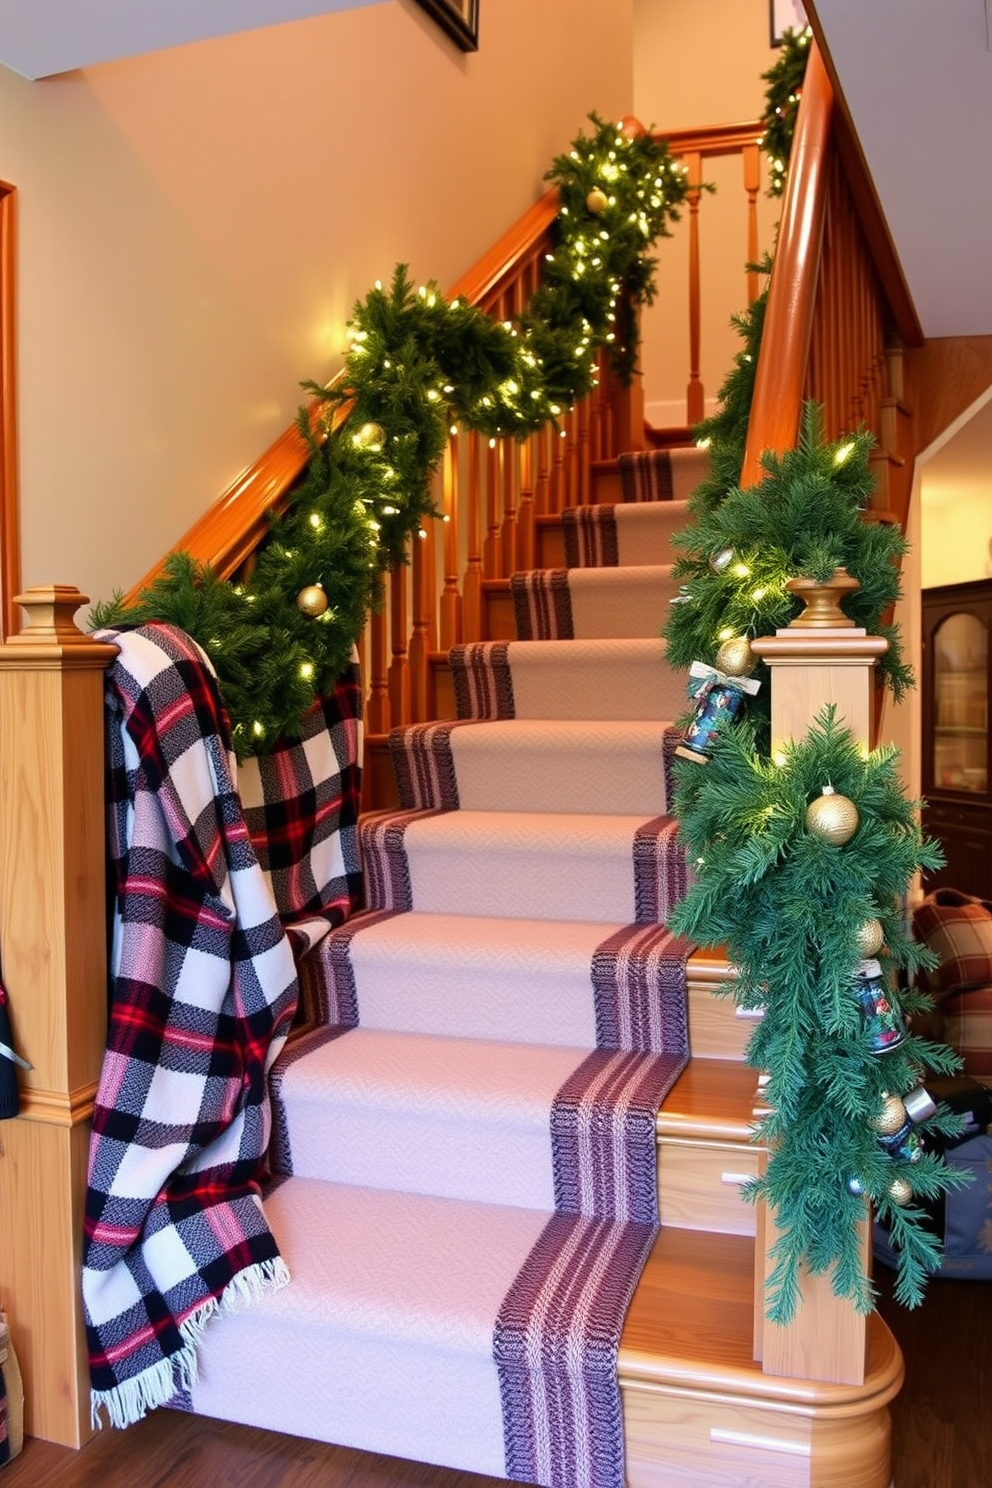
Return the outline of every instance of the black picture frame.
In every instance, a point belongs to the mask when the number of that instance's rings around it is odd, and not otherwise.
[[[805,28],[807,21],[804,7],[800,0],[770,0],[770,43],[772,47],[782,46],[785,31],[789,29],[800,30]]]
[[[430,15],[463,52],[478,51],[478,25],[480,0],[415,0]]]

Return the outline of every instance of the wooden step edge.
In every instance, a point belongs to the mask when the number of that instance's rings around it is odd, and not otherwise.
[[[750,1067],[727,1060],[692,1057],[666,1096],[656,1118],[656,1131],[659,1139],[702,1139],[752,1145],[757,1124],[757,1073]]]
[[[690,955],[687,965],[687,977],[689,982],[712,989],[717,986],[735,982],[738,974],[736,969],[727,959],[725,946],[698,947]]]
[[[891,1333],[876,1312],[868,1318],[865,1383],[856,1385],[765,1374],[753,1357],[754,1243],[751,1237],[663,1227],[644,1268],[625,1320],[618,1351],[618,1374],[621,1387],[644,1387],[738,1403],[751,1402],[790,1411],[798,1410],[847,1416],[878,1410],[896,1395],[904,1377],[902,1355]]]

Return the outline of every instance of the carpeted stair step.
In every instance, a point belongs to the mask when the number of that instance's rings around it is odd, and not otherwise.
[[[334,1038],[314,1039],[285,1063],[275,1087],[278,1167],[294,1176],[495,1204],[553,1209],[555,1201],[549,1118],[555,1095],[591,1051],[587,1048],[449,1038],[358,1027]]]
[[[629,638],[659,636],[671,599],[679,592],[669,564],[641,566],[537,570],[510,576],[517,639],[522,640]]]
[[[250,1310],[218,1315],[203,1335],[199,1373],[187,1403],[199,1413],[371,1451],[498,1476],[506,1473],[498,1372],[493,1361],[493,1328],[502,1300],[548,1221],[548,1212],[292,1178],[276,1185],[266,1200],[266,1214],[292,1276],[292,1285],[263,1295]]]
[[[559,565],[569,569],[671,564],[673,555],[672,536],[688,524],[687,501],[671,501],[640,504],[603,504],[565,509],[560,518],[563,562]]]
[[[456,811],[378,812],[360,820],[360,838],[369,908],[501,917],[628,922],[663,921],[686,889],[685,859],[673,817],[575,813]]]
[[[708,447],[689,444],[685,447],[668,449],[652,449],[621,454],[618,459],[622,499],[625,503],[678,501],[688,499],[710,472],[711,467]]]
[[[421,1033],[432,1036],[593,1047],[665,1048],[675,1034],[684,1039],[686,1014],[685,961],[689,948],[659,925],[502,918],[369,910],[331,932],[305,963],[306,985],[321,1024]],[[698,998],[708,1019],[707,991],[701,989]]]
[[[465,718],[594,719],[674,720],[687,711],[685,674],[667,665],[664,640],[660,638],[481,642],[455,647],[449,655],[458,717]]]
[[[558,720],[503,719],[432,723],[395,730],[389,738],[402,808],[444,807],[488,811],[500,810],[663,814],[667,809],[666,754],[674,749],[674,730],[665,722],[649,720]]]
[[[594,502],[617,502],[687,500],[711,470],[708,449],[692,444],[667,448],[645,450],[622,455],[615,461],[595,463],[591,470]]]

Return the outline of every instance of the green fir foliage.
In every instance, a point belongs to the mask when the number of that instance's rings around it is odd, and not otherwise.
[[[768,157],[770,180],[767,195],[774,198],[783,195],[812,34],[808,28],[801,31],[786,29],[776,64],[761,76],[767,84],[763,117],[764,132],[760,146]]]
[[[629,382],[637,364],[637,307],[653,298],[655,265],[646,251],[657,238],[668,235],[688,192],[685,168],[672,159],[666,144],[631,124],[611,125],[592,113],[593,133],[555,159],[547,175],[560,191],[554,248],[543,267],[542,282],[516,324],[499,323],[461,298],[448,302],[432,282],[414,289],[401,263],[387,288],[379,282],[353,309],[343,374],[331,387],[304,382],[316,405],[316,431],[302,408],[297,425],[311,452],[307,472],[261,548],[251,577],[228,585],[182,552],[171,555],[163,575],[127,606],[120,595],[93,610],[97,626],[135,625],[154,619],[179,624],[206,650],[217,671],[239,755],[266,752],[280,736],[297,736],[301,718],[318,696],[331,690],[380,595],[384,572],[406,561],[409,542],[435,514],[430,491],[452,424],[492,438],[521,438],[554,422],[595,384],[598,353],[605,349],[616,375]],[[303,614],[296,602],[301,591],[320,584],[329,602],[321,615]]]
[[[887,614],[900,594],[899,560],[908,545],[899,527],[866,519],[865,509],[875,482],[868,460],[874,443],[869,433],[859,432],[829,443],[822,439],[820,410],[813,404],[806,406],[798,445],[778,456],[767,451],[761,459],[765,477],[753,487],[729,489],[721,502],[695,503],[697,520],[674,536],[680,551],[673,570],[682,587],[664,628],[669,660],[677,667],[688,667],[695,660],[714,665],[719,644],[733,634],[756,638],[788,625],[804,604],[784,586],[798,575],[824,582],[842,565],[861,586],[844,600],[844,611],[855,624],[888,639],[889,649],[879,664],[879,673],[898,700],[912,684],[912,673],[905,661],[897,628],[888,622]],[[760,662],[755,672],[763,687],[750,706],[754,719],[768,718],[768,668]]]
[[[951,1074],[960,1063],[949,1049],[909,1034],[901,1045],[881,1054],[870,1051],[853,982],[860,960],[858,931],[868,920],[880,920],[886,942],[881,960],[894,1006],[907,1014],[930,1005],[918,992],[893,990],[897,977],[934,964],[930,953],[904,933],[904,890],[916,871],[941,865],[940,849],[920,836],[916,806],[902,794],[894,749],[865,752],[827,709],[801,743],[790,745],[775,763],[757,753],[753,728],[745,722],[722,730],[707,766],[676,760],[676,815],[695,881],[668,920],[670,928],[702,944],[724,943],[738,979],[724,988],[742,1008],[762,1010],[745,1055],[749,1064],[768,1073],[767,1106],[757,1137],[771,1149],[767,1175],[749,1186],[748,1197],[768,1200],[780,1230],[766,1296],[767,1315],[783,1324],[795,1314],[803,1264],[815,1275],[833,1269],[832,1289],[864,1312],[872,1306],[872,1287],[863,1267],[860,1230],[867,1194],[900,1251],[896,1295],[908,1306],[920,1302],[927,1275],[939,1265],[939,1246],[919,1202],[937,1197],[957,1180],[935,1152],[913,1161],[888,1155],[873,1129],[886,1093],[905,1094],[920,1083],[921,1069]],[[860,824],[846,845],[835,845],[806,826],[807,807],[829,785],[856,805]],[[918,1131],[955,1131],[957,1119],[944,1109]],[[909,1181],[914,1201],[903,1208],[889,1192],[895,1178]]]

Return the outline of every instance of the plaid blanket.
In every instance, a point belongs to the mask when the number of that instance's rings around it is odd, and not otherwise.
[[[356,841],[361,731],[357,668],[308,716],[302,739],[241,769],[248,803],[242,804],[228,723],[208,659],[190,639],[170,626],[150,625],[128,632],[102,632],[122,649],[107,678],[109,852],[113,895],[110,1027],[94,1114],[85,1223],[82,1289],[88,1336],[94,1422],[126,1426],[195,1379],[197,1338],[217,1307],[234,1308],[290,1278],[263,1215],[260,1196],[270,1132],[268,1072],[286,1038],[298,999],[295,950],[305,950],[356,907],[360,890]]]

